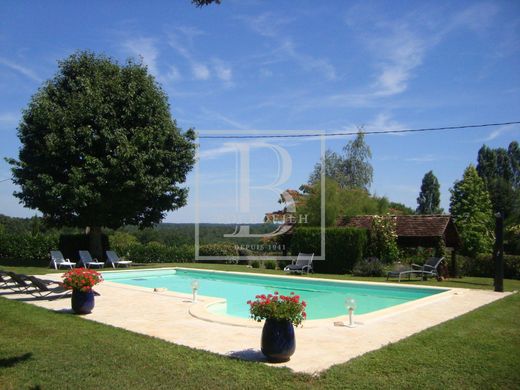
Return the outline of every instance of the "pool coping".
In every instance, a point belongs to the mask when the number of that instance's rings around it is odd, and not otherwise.
[[[384,286],[395,288],[428,289],[437,290],[443,290],[443,292],[388,307],[364,314],[356,315],[354,310],[354,322],[358,325],[362,325],[411,310],[448,299],[452,296],[464,294],[465,289],[432,286],[414,285],[396,285],[395,283],[354,281],[300,276],[296,276],[299,280],[318,281],[333,283]],[[258,322],[248,319],[210,312],[210,306],[227,303],[226,299],[222,298],[203,295],[197,295],[197,301],[192,304],[189,309],[189,314],[198,319],[209,322],[240,327],[255,328],[263,328],[263,322]],[[243,275],[257,277],[270,277],[284,279],[291,279],[290,275],[261,274],[245,272],[213,270],[185,267],[160,267],[160,268],[133,270],[111,270],[102,272],[136,272],[149,271],[172,270],[200,271],[208,273]],[[340,316],[311,320],[305,320],[301,325],[307,328],[317,328],[328,325],[342,326],[348,322],[349,316],[345,314]],[[191,300],[193,295],[169,290],[162,291],[155,291],[151,288],[125,284],[114,281],[105,281],[105,282],[128,288],[135,288],[139,291],[143,291]]]

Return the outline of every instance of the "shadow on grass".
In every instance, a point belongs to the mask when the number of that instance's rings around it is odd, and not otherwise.
[[[0,368],[7,368],[12,367],[20,363],[30,359],[32,358],[32,353],[25,353],[25,354],[18,356],[13,357],[4,359],[0,359]]]
[[[448,279],[450,283],[456,283],[472,285],[483,286],[492,286],[492,284],[490,283],[479,283],[466,281],[460,280]]]

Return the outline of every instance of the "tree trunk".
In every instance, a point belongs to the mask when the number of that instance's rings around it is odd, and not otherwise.
[[[103,261],[102,233],[101,227],[90,227],[88,235],[89,235],[89,250],[93,258],[97,259],[99,261]]]

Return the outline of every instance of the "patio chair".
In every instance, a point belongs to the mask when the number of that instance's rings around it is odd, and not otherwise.
[[[115,268],[119,265],[125,266],[129,267],[132,263],[132,261],[127,260],[123,260],[119,257],[115,251],[106,251],[107,259],[106,263],[108,267],[108,265],[110,265],[114,268]]]
[[[80,250],[79,252],[80,260],[80,264],[87,268],[96,267],[102,268],[104,266],[104,262],[100,262],[96,259],[93,259],[89,251],[85,250]]]
[[[51,261],[49,266],[55,268],[56,270],[60,268],[61,267],[67,267],[71,269],[77,264],[75,262],[71,262],[69,259],[65,259],[61,251],[51,251],[50,253],[51,257]]]
[[[284,269],[285,272],[294,273],[300,273],[307,272],[305,273],[313,272],[312,261],[313,261],[314,253],[310,254],[306,254],[300,252],[295,262],[293,260],[293,264],[287,265]]]
[[[412,264],[412,269],[416,271],[414,272],[422,275],[423,279],[427,279],[428,276],[433,276],[437,278],[439,277],[438,268],[441,263],[444,259],[444,257],[437,258],[435,257],[429,257],[423,265]]]

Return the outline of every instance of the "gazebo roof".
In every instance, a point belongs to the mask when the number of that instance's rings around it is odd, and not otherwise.
[[[412,245],[415,243],[421,245],[432,242],[435,238],[443,237],[447,246],[454,247],[459,247],[459,236],[451,215],[399,215],[390,217],[396,218],[396,232],[400,241],[404,243]],[[373,216],[367,215],[363,216],[358,216],[342,218],[338,221],[338,226],[345,226],[371,229]]]

